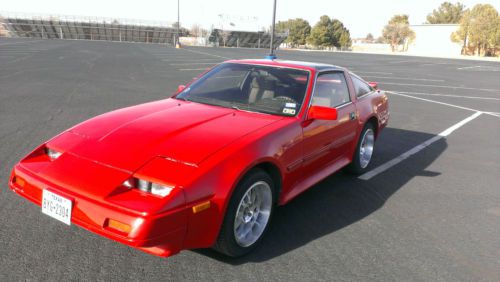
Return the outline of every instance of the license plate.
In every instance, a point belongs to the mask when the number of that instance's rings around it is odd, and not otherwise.
[[[72,224],[71,223],[72,201],[47,190],[43,190],[42,205],[42,213],[50,216],[68,225]]]

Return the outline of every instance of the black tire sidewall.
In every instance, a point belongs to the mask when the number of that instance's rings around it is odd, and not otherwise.
[[[362,139],[368,129],[371,129],[375,134],[375,130],[374,127],[371,123],[367,123],[364,127],[362,131],[359,136],[355,152],[354,151],[353,159],[351,163],[348,168],[349,172],[350,172],[354,174],[359,174],[357,175],[364,173],[368,168],[370,166],[371,160],[365,168],[362,167],[360,163],[360,151]],[[375,144],[373,149],[374,151],[375,149]],[[372,157],[373,159],[373,155],[372,153]]]
[[[214,248],[218,251],[232,257],[238,257],[247,254],[258,246],[264,237],[271,223],[275,205],[275,201],[274,184],[271,177],[264,171],[260,169],[254,169],[247,174],[239,183],[236,187],[232,195],[226,211],[223,223],[216,244]],[[234,233],[234,223],[238,207],[241,200],[251,186],[258,181],[264,181],[270,185],[272,197],[272,203],[270,216],[266,226],[260,238],[253,244],[247,247],[240,246],[236,241]]]

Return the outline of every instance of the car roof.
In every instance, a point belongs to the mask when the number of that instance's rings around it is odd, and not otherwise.
[[[342,67],[334,65],[320,63],[312,62],[297,61],[287,60],[280,60],[274,59],[276,60],[264,59],[243,59],[241,60],[230,60],[225,62],[232,63],[237,63],[254,64],[274,66],[293,67],[303,69],[315,69],[316,71],[329,70],[336,70],[342,71],[346,70]]]

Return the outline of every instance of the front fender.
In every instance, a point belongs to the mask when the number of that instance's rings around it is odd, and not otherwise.
[[[290,122],[289,126],[285,126],[275,130],[268,128],[261,132],[257,132],[222,150],[200,164],[193,182],[185,185],[187,207],[210,201],[210,208],[198,213],[191,212],[188,219],[188,232],[185,242],[185,249],[208,247],[212,246],[217,238],[221,226],[232,194],[240,180],[253,168],[262,163],[271,163],[279,169],[282,182],[285,182],[286,172],[286,161],[292,161],[295,156],[299,157],[299,148],[292,147],[290,140],[295,140],[295,144],[300,144],[298,137],[301,133],[299,125],[296,126],[297,130],[290,130],[294,127]],[[283,148],[289,148],[288,152]]]

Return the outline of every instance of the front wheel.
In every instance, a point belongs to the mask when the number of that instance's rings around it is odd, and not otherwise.
[[[237,186],[230,200],[222,226],[216,243],[214,249],[226,255],[233,257],[237,257],[246,254],[255,248],[261,241],[267,229],[270,222],[274,207],[274,185],[270,176],[265,172],[259,169],[255,169],[248,174]]]
[[[372,158],[375,146],[375,133],[373,125],[370,123],[366,124],[361,133],[358,142],[355,153],[354,153],[352,162],[348,167],[348,171],[354,174],[361,174],[366,172],[368,166]]]

